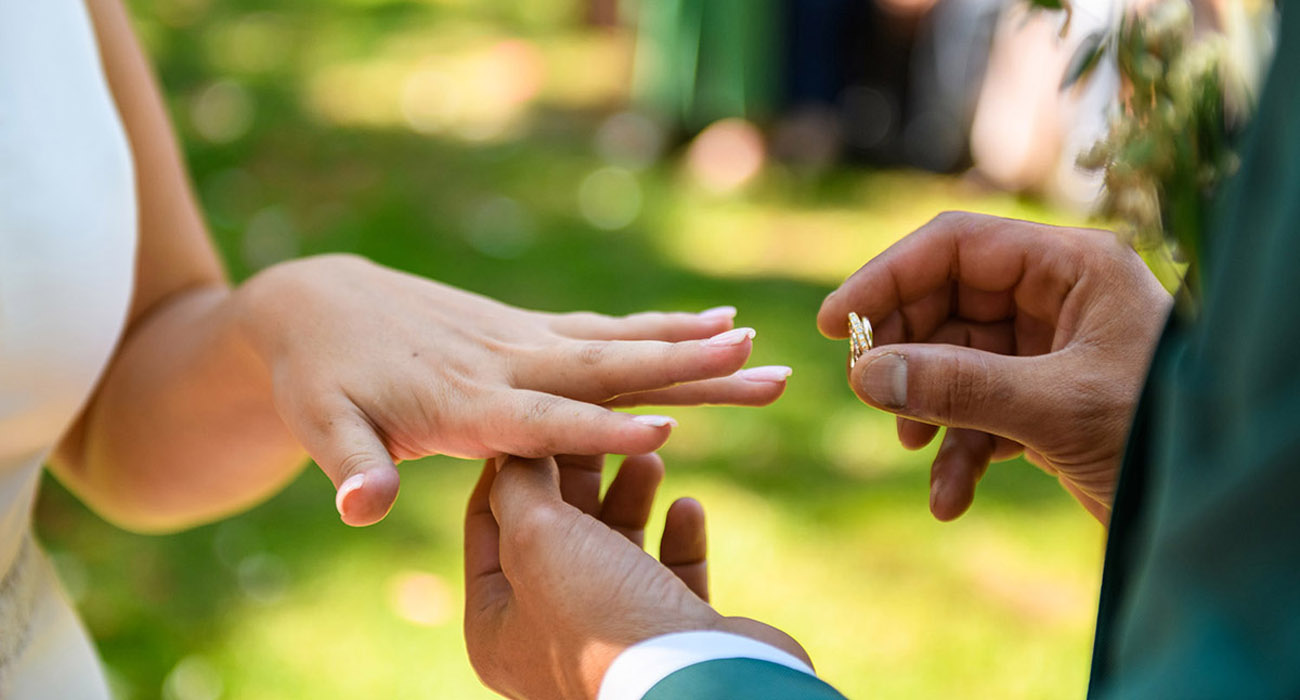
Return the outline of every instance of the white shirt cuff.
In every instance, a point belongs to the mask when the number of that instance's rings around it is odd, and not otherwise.
[[[768,661],[815,676],[813,669],[800,659],[773,646],[748,637],[719,631],[694,631],[663,635],[639,642],[623,651],[609,667],[601,684],[598,700],[639,700],[663,679],[685,667],[713,660],[740,658]]]

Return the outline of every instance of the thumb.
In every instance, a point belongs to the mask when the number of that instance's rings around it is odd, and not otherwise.
[[[551,532],[567,521],[566,506],[561,495],[557,465],[553,458],[530,459],[515,457],[500,458],[500,465],[489,495],[490,507],[500,529],[500,553],[501,567],[509,579],[520,574],[525,562],[533,561],[552,538]]]
[[[493,515],[504,532],[529,524],[525,521],[547,518],[546,512],[564,505],[560,489],[558,469],[555,459],[550,457],[533,459],[510,456],[498,458],[496,475],[490,494],[490,504]]]
[[[385,517],[395,501],[399,487],[400,476],[386,447],[376,434],[373,427],[360,415],[353,413],[329,422],[329,429],[317,432],[304,442],[304,446],[337,488],[336,507],[343,521],[352,526],[372,525]]]
[[[1048,394],[1055,383],[1043,381],[1047,373],[1042,356],[1024,357],[1004,355],[960,346],[939,344],[897,344],[874,349],[863,356],[850,372],[850,382],[853,390],[864,402],[895,414],[938,425],[974,429],[1025,442],[1034,431],[1034,425],[1041,422],[1052,397]]]

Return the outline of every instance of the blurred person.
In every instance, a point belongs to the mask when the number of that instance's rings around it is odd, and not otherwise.
[[[1300,14],[1282,9],[1279,50],[1241,153],[1241,168],[1219,194],[1203,259],[1204,297],[1197,317],[1171,312],[1172,300],[1134,251],[1108,232],[1058,228],[973,214],[944,214],[869,262],[826,299],[817,317],[820,330],[830,337],[845,338],[850,310],[875,320],[878,345],[851,364],[849,383],[866,404],[899,415],[898,436],[905,446],[918,449],[946,429],[931,470],[930,510],[943,521],[965,512],[989,463],[1020,454],[1050,474],[1109,531],[1088,695],[1094,698],[1201,697],[1295,697],[1300,695],[1300,586],[1300,511],[1293,503],[1300,490],[1300,367],[1293,356],[1300,341],[1300,278],[1293,269],[1300,254],[1300,126]],[[673,577],[674,556],[658,564],[573,507],[563,505],[553,463],[516,460],[501,468],[488,498],[495,528],[471,505],[470,560],[492,572],[490,606],[466,611],[471,655],[489,685],[517,697],[640,698],[834,698],[837,693],[817,680],[796,642],[765,627],[719,616]],[[579,531],[584,547],[559,551],[558,542]]]
[[[694,133],[716,121],[733,117],[762,122],[775,113],[779,92],[781,0],[660,0],[639,3],[636,13],[636,40],[633,90],[639,102],[653,117],[678,132]]]
[[[0,1],[0,696],[8,698],[105,698],[108,690],[91,644],[31,534],[31,513],[43,462],[93,510],[118,525],[140,531],[169,531],[222,517],[263,501],[293,478],[310,454],[334,484],[339,515],[349,525],[368,525],[385,517],[399,490],[396,462],[438,453],[462,457],[651,451],[665,442],[676,422],[665,416],[635,416],[609,410],[616,406],[716,403],[766,404],[781,394],[789,368],[740,369],[751,353],[753,330],[733,327],[734,308],[614,318],[592,313],[551,314],[528,311],[346,256],[327,256],[277,264],[232,290],[212,249],[154,79],[119,0]]]
[[[1030,8],[1028,3],[1013,3],[1004,9],[993,36],[986,75],[979,93],[969,136],[975,173],[1003,190],[1040,193],[1079,212],[1091,209],[1101,192],[1101,174],[1077,167],[1077,157],[1105,136],[1109,114],[1119,96],[1119,80],[1113,57],[1105,56],[1091,78],[1062,91],[1061,84],[1073,56],[1096,32],[1108,29],[1129,0],[1078,0],[1072,3],[1069,23],[1062,35],[1062,16]]]

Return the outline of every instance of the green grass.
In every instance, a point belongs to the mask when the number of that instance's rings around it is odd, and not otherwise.
[[[157,58],[219,248],[236,279],[281,256],[345,250],[530,308],[624,313],[649,308],[696,310],[731,302],[759,333],[753,362],[791,364],[796,370],[785,398],[766,409],[708,408],[673,411],[682,424],[663,453],[670,467],[662,506],[678,495],[696,495],[710,512],[714,598],[721,612],[763,618],[802,640],[824,675],[852,697],[1079,697],[1084,694],[1103,533],[1050,479],[1021,461],[993,467],[972,511],[955,524],[937,524],[927,513],[927,467],[934,450],[906,453],[893,438],[893,419],[859,405],[843,382],[845,344],[821,339],[812,322],[823,295],[868,257],[942,209],[960,207],[1035,218],[1056,218],[1035,203],[973,191],[957,180],[909,173],[838,171],[809,179],[773,167],[745,193],[720,199],[692,188],[674,158],[634,175],[644,203],[627,228],[609,233],[587,224],[576,204],[582,179],[605,165],[591,141],[603,105],[619,100],[614,83],[575,88],[584,56],[605,55],[626,42],[575,29],[569,2],[513,3],[486,0],[257,2],[137,1],[142,31]],[[331,485],[313,467],[269,503],[227,521],[167,537],[132,536],[104,524],[49,480],[38,510],[39,533],[56,558],[124,698],[484,698],[465,656],[460,634],[460,520],[478,464],[435,457],[403,466],[403,494],[388,521],[361,531],[342,526],[333,510]],[[360,71],[382,85],[413,65],[455,71],[512,35],[525,38],[548,68],[544,84],[486,141],[455,129],[416,134],[380,96],[365,120],[320,106],[321,76]],[[246,125],[213,142],[195,125],[194,106],[214,80],[236,80]],[[394,588],[413,580],[412,601],[394,603]]]

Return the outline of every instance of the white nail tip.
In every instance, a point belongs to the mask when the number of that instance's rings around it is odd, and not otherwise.
[[[363,487],[365,479],[365,474],[355,474],[343,482],[338,489],[336,496],[336,508],[341,515],[343,512],[343,505],[347,496],[351,493],[358,490]]]
[[[752,340],[756,335],[756,331],[752,328],[738,328],[720,333],[705,341],[707,345],[722,347],[738,345],[747,340]]]
[[[737,377],[750,381],[761,382],[781,382],[786,380],[793,372],[792,368],[785,366],[764,366],[745,369],[741,370],[736,373]]]
[[[737,308],[733,306],[719,306],[702,311],[698,313],[699,317],[710,320],[723,318],[728,319],[734,318],[738,312]]]
[[[667,416],[657,415],[639,415],[633,417],[633,421],[640,424],[652,427],[677,427],[677,422],[672,418]]]

